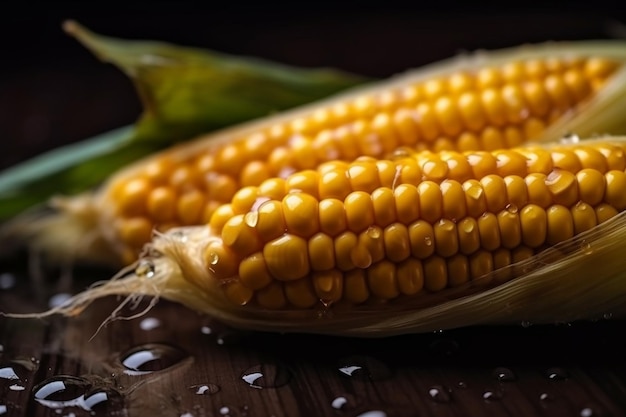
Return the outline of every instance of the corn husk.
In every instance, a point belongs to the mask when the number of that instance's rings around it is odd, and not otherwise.
[[[388,89],[412,84],[464,70],[469,71],[491,65],[495,66],[513,60],[552,57],[572,58],[590,56],[600,56],[626,63],[626,41],[572,41],[532,44],[493,51],[478,51],[461,55],[398,75],[386,80],[350,89],[322,100],[271,116],[214,132],[164,151],[174,160],[181,160],[202,150],[212,149],[268,126],[310,114],[314,109],[331,104],[350,100],[358,96],[372,94]],[[36,219],[28,215],[11,223],[5,234],[13,237],[15,241],[25,241],[40,253],[48,254],[51,259],[72,262],[86,260],[121,266],[122,245],[110,228],[114,215],[107,200],[107,186],[127,176],[131,176],[152,158],[158,158],[161,153],[157,153],[127,166],[111,174],[107,181],[97,190],[69,197],[60,196],[49,201],[52,211]],[[570,134],[586,137],[604,134],[626,134],[626,119],[621,114],[626,105],[626,65],[623,65],[608,81],[601,90],[583,105],[554,121],[540,136],[533,138],[533,142],[546,142]]]
[[[370,78],[331,68],[308,68],[291,66],[254,57],[230,55],[211,50],[183,46],[159,41],[119,39],[96,34],[74,21],[68,21],[64,25],[65,30],[102,61],[114,65],[130,79],[141,101],[142,111],[136,122],[84,140],[51,150],[0,172],[0,221],[4,221],[59,194],[74,195],[99,185],[112,173],[140,158],[207,132],[268,115],[323,98],[339,91],[367,82]]]
[[[626,212],[622,212],[609,220],[520,262],[492,272],[461,287],[433,293],[423,290],[412,296],[406,296],[384,302],[373,302],[362,305],[327,305],[321,301],[315,308],[303,310],[268,310],[250,305],[236,305],[227,299],[223,288],[226,283],[216,279],[202,260],[205,247],[216,238],[207,226],[199,226],[175,229],[163,234],[157,234],[145,250],[144,256],[132,266],[121,271],[114,279],[98,284],[69,300],[66,304],[37,316],[56,314],[77,315],[96,298],[111,295],[126,295],[128,302],[144,295],[176,301],[189,308],[212,316],[236,328],[278,332],[298,332],[363,337],[380,337],[411,333],[417,333],[479,325],[567,323],[580,320],[595,320],[604,317],[621,318],[626,313]],[[626,142],[626,137],[611,137],[612,142]],[[109,319],[116,319],[115,311]]]

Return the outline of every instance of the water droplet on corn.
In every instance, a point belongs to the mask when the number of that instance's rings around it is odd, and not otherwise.
[[[141,259],[135,269],[135,273],[138,277],[145,278],[152,278],[155,274],[155,265],[151,260],[147,259]]]

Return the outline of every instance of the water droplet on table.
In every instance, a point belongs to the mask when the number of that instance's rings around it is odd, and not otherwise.
[[[546,376],[551,380],[557,381],[560,380],[565,380],[569,378],[569,373],[564,369],[557,367],[551,367],[553,368],[549,368],[546,372]]]
[[[144,318],[140,323],[139,325],[142,330],[149,331],[154,329],[160,327],[161,323],[159,319],[152,317],[147,317],[149,318]]]
[[[162,344],[147,344],[134,348],[122,355],[121,362],[125,369],[124,373],[135,376],[147,374],[169,368],[177,364],[187,357],[188,355],[180,349],[173,346]]]
[[[581,409],[580,413],[580,417],[592,417],[596,415],[593,409],[588,407],[584,407],[586,408]]]
[[[84,403],[84,395],[90,386],[89,382],[83,378],[65,375],[59,375],[50,378],[37,385],[33,390],[34,399],[40,404],[49,408],[55,409],[59,409],[67,407],[79,407],[87,409]]]
[[[392,374],[392,373],[388,366],[382,362],[372,357],[360,355],[355,355],[340,359],[338,370],[342,374],[351,377],[368,379],[373,380],[381,380],[389,378]]]
[[[59,307],[60,306],[67,302],[72,296],[72,294],[66,293],[59,293],[50,297],[48,301],[48,307],[51,308]]]
[[[503,395],[501,392],[492,390],[488,390],[484,391],[482,396],[484,400],[489,401],[497,401],[502,399]]]
[[[0,405],[0,415],[6,414],[8,412],[7,407],[6,405]]]
[[[540,394],[539,398],[542,402],[549,401],[550,401],[554,398],[549,394],[544,392]]]
[[[432,387],[427,391],[432,401],[439,403],[448,403],[452,401],[451,390],[445,387],[438,385]]]
[[[216,393],[220,391],[221,388],[218,385],[209,383],[207,384],[200,384],[191,386],[188,388],[195,392],[195,394],[202,395],[211,395]]]
[[[363,413],[357,415],[356,417],[387,417],[387,414],[384,412],[380,410],[370,410],[372,411],[367,411]]]
[[[241,374],[241,378],[252,387],[257,389],[268,388],[276,388],[287,384],[291,378],[291,373],[284,367],[280,365],[268,364],[264,364],[262,365],[256,365],[249,368]]]
[[[355,408],[358,404],[357,397],[347,393],[341,395],[334,398],[331,402],[331,408],[338,410],[347,410]]]
[[[10,273],[1,273],[0,276],[0,290],[6,290],[10,289],[14,287],[17,281],[15,275],[14,275]]]
[[[120,411],[124,409],[124,399],[120,393],[111,389],[97,389],[84,395],[84,405],[86,409],[96,412],[106,412],[110,415],[114,411]]]
[[[6,366],[0,368],[0,377],[1,379],[12,380],[18,380],[20,379],[18,375],[16,373],[13,367]]]
[[[504,382],[508,382],[515,381],[517,378],[515,374],[511,369],[504,367],[498,367],[494,369],[493,374],[494,378],[495,378],[500,381]]]

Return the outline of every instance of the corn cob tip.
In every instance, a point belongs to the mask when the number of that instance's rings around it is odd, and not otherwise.
[[[0,238],[1,246],[0,257],[7,257],[23,249],[47,262],[59,265],[74,265],[78,262],[117,267],[124,266],[120,263],[119,254],[102,232],[100,210],[92,192],[70,197],[55,197],[43,205],[36,206],[7,221],[0,225]]]

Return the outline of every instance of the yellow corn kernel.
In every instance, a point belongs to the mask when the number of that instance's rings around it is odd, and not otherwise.
[[[170,187],[164,186],[160,186],[153,189],[148,196],[147,205],[147,213],[156,221],[162,223],[173,220],[176,212],[177,198],[175,191]]]
[[[344,286],[342,273],[336,270],[326,271],[314,273],[312,276],[312,281],[318,298],[326,305],[339,301],[343,295],[343,288]]]
[[[462,286],[469,282],[470,278],[470,269],[468,258],[464,255],[460,254],[456,254],[451,257],[447,259],[447,266],[446,264],[449,283],[448,281],[449,286],[453,288]]]
[[[294,235],[286,234],[267,243],[263,249],[263,253],[269,272],[277,279],[283,281],[295,280],[306,276],[309,272],[310,268],[308,254],[308,246],[306,241],[300,237]]]
[[[289,304],[297,308],[304,309],[310,308],[319,302],[319,298],[317,296],[310,280],[304,278],[293,281],[284,282],[284,294]]]
[[[547,217],[546,242],[550,245],[554,245],[559,242],[569,239],[574,235],[574,225],[572,215],[569,209],[561,205],[555,204],[547,209],[546,213]]]
[[[286,227],[290,232],[299,236],[306,237],[310,236],[319,230],[318,215],[318,200],[312,195],[301,192],[295,192],[285,196],[282,201],[282,210],[285,221]]]

